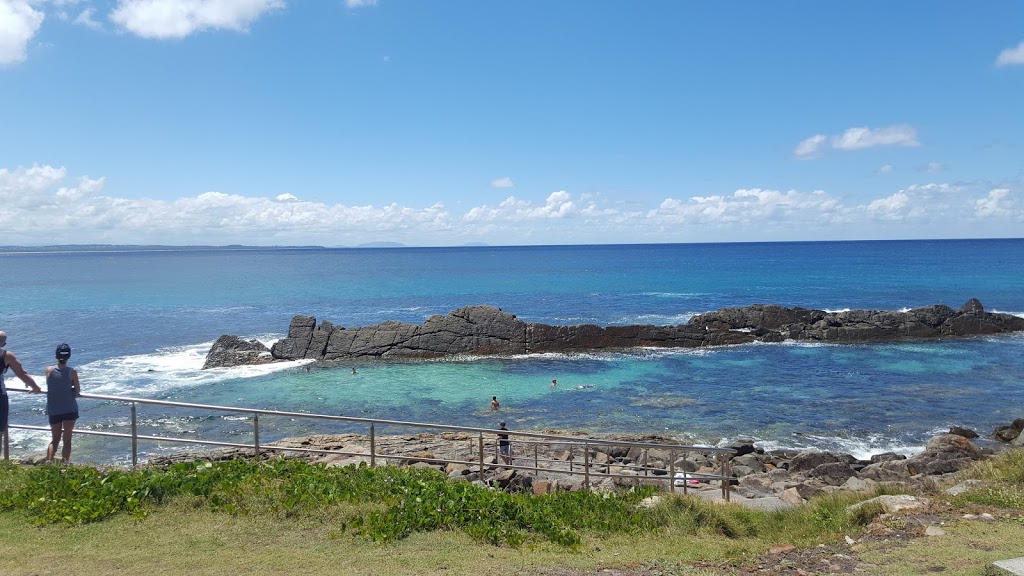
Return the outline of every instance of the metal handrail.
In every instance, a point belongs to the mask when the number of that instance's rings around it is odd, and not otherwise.
[[[376,466],[376,460],[413,460],[438,464],[461,464],[480,467],[481,479],[484,470],[497,468],[528,471],[537,474],[542,470],[549,474],[564,474],[584,477],[584,484],[589,490],[591,477],[641,480],[639,476],[601,472],[593,468],[619,466],[610,462],[596,463],[590,459],[591,448],[597,446],[614,446],[644,449],[644,464],[621,464],[622,469],[643,470],[645,479],[650,479],[646,453],[652,448],[669,451],[672,455],[666,477],[671,491],[676,489],[675,461],[677,453],[715,453],[721,462],[719,474],[687,473],[686,479],[721,481],[723,499],[729,500],[729,459],[736,451],[731,448],[662,444],[547,434],[543,433],[393,420],[193,403],[109,395],[82,393],[79,398],[102,400],[129,404],[131,413],[130,434],[76,429],[75,434],[131,439],[132,467],[138,466],[138,440],[249,449],[258,457],[261,451],[298,452],[312,454],[320,453],[347,456],[369,457],[371,466]],[[139,404],[229,412],[253,415],[253,443],[243,443],[138,434],[136,408]],[[369,428],[370,453],[269,445],[260,443],[260,415],[282,416],[367,424]],[[478,448],[475,461],[417,457],[378,453],[376,447],[376,427],[382,425],[467,433],[476,433]],[[485,462],[484,434],[495,435],[492,445],[497,453],[497,436],[498,432],[522,439],[516,443],[534,446],[533,466]],[[540,467],[540,463],[563,462],[557,459],[539,458],[537,447],[542,444],[553,446],[565,444],[570,450],[569,471]],[[583,447],[582,471],[575,470],[571,450],[576,447]],[[9,423],[9,428],[49,432],[47,427]],[[9,434],[3,430],[2,450],[4,459],[9,460]],[[28,388],[11,388],[7,391],[30,392]],[[689,488],[685,480],[682,487],[685,494]]]

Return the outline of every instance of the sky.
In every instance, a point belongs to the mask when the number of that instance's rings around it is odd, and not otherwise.
[[[382,241],[421,246],[784,241],[1024,237],[1024,3],[1019,0],[902,2],[612,0],[0,0],[0,245],[106,244],[351,246]]]

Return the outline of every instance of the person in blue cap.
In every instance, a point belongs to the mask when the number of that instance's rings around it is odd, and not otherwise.
[[[80,385],[77,370],[67,365],[72,353],[69,344],[63,343],[57,347],[55,354],[58,366],[49,366],[46,370],[47,396],[47,412],[53,438],[47,449],[47,462],[53,462],[58,446],[63,442],[61,453],[63,465],[69,464],[72,446],[72,432],[79,416],[77,398],[80,394]]]

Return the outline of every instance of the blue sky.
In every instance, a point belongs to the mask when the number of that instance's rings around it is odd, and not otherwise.
[[[1018,0],[906,2],[728,2],[576,0],[500,2],[464,0],[0,0],[0,245],[141,244],[353,245],[393,241],[410,245],[627,243],[998,237],[1024,236],[1024,3]]]

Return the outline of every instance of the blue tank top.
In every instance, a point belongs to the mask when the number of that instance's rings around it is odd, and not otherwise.
[[[71,366],[54,367],[47,376],[47,414],[52,416],[65,414],[78,411],[77,401],[74,395],[74,385],[71,378]]]

